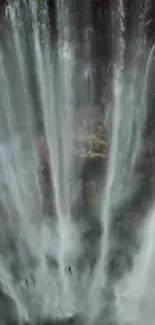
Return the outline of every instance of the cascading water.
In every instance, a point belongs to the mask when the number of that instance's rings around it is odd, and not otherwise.
[[[84,105],[91,110],[94,103],[94,82],[92,74],[92,61],[91,52],[95,42],[89,37],[93,35],[90,14],[90,4],[88,0],[84,1],[83,7],[87,14],[82,41],[83,60],[80,67],[85,67],[83,76],[88,82],[86,88],[77,83],[78,73],[76,51],[79,45],[73,31],[77,21],[73,14],[75,2],[70,0],[63,2],[56,0],[56,7],[58,42],[54,42],[49,25],[48,8],[46,3],[40,4],[24,0],[11,2],[6,8],[6,15],[0,33],[0,204],[0,323],[7,325],[11,323],[42,323],[47,320],[51,322],[73,321],[72,316],[79,314],[78,323],[105,324],[105,325],[130,323],[134,325],[146,324],[148,318],[152,325],[154,320],[154,310],[153,306],[154,296],[154,265],[152,261],[154,256],[154,207],[151,206],[154,188],[148,184],[148,198],[143,209],[143,195],[139,194],[145,182],[137,170],[147,154],[150,137],[147,133],[150,71],[153,70],[154,46],[150,51],[144,32],[144,28],[149,2],[140,4],[140,19],[134,24],[136,27],[130,48],[126,40],[126,1],[120,0],[116,7],[112,7],[116,16],[112,22],[114,28],[112,38],[113,63],[110,140],[107,170],[101,213],[101,222],[103,230],[97,264],[92,269],[89,261],[81,274],[78,264],[84,250],[80,222],[75,221],[72,214],[74,192],[77,179],[74,164],[73,148],[75,135],[73,131],[75,109],[80,88]],[[40,135],[36,121],[36,111],[41,115],[43,140],[49,165],[49,187],[45,195],[40,172],[39,151]],[[54,199],[54,217],[52,211],[46,210],[46,195]],[[126,54],[129,49],[131,54],[130,59]],[[79,85],[78,91],[75,85]],[[33,98],[37,95],[37,101]]]
[[[78,236],[78,228],[74,224],[71,217],[73,186],[72,182],[73,162],[73,140],[72,127],[74,100],[72,87],[73,79],[74,50],[68,39],[70,31],[69,16],[67,4],[63,5],[58,1],[57,6],[59,33],[59,45],[51,51],[50,38],[50,32],[48,25],[47,5],[43,4],[41,8],[32,1],[29,5],[24,1],[15,2],[7,6],[6,11],[5,31],[2,37],[0,50],[1,70],[1,87],[0,91],[1,99],[1,129],[0,154],[1,176],[1,205],[2,217],[5,221],[1,228],[2,273],[5,269],[8,274],[4,282],[2,275],[2,291],[14,302],[17,313],[16,317],[10,313],[10,321],[17,321],[18,318],[24,321],[34,322],[39,319],[70,317],[75,311],[75,306],[73,290],[75,285],[71,282],[72,278],[70,274],[74,268],[74,263],[78,255],[80,244]],[[33,104],[32,86],[37,88],[41,109],[51,176],[54,191],[56,219],[45,215],[43,211],[43,195],[39,176],[38,141]],[[33,63],[33,76],[30,73],[30,59]],[[33,77],[36,85],[31,85],[30,80]],[[13,248],[8,248],[10,240]],[[6,317],[6,310],[1,318]]]
[[[114,25],[115,31],[118,31],[118,36],[113,32],[115,36],[114,52],[116,55],[114,58],[114,69],[112,86],[113,88],[113,105],[109,113],[111,113],[110,148],[107,170],[107,176],[103,194],[104,200],[101,212],[101,218],[103,229],[100,257],[95,270],[92,283],[90,287],[90,313],[93,322],[100,322],[101,317],[108,324],[130,322],[135,324],[139,321],[137,317],[139,305],[137,304],[141,302],[143,289],[142,280],[138,286],[137,272],[141,269],[140,263],[144,263],[144,248],[147,255],[147,246],[151,245],[150,253],[151,255],[153,244],[153,237],[150,233],[154,232],[154,228],[148,225],[153,224],[153,220],[147,222],[148,227],[139,223],[138,230],[136,223],[140,213],[147,214],[147,208],[143,212],[134,205],[139,203],[137,197],[140,187],[144,187],[136,170],[138,161],[143,155],[145,150],[144,137],[144,129],[147,118],[147,89],[149,76],[154,53],[154,45],[149,54],[144,32],[144,23],[148,8],[146,3],[141,14],[141,20],[139,23],[132,39],[132,45],[131,56],[126,63],[125,57],[127,49],[126,41],[124,37],[125,33],[126,20],[125,3],[120,0],[115,11],[116,19]],[[153,230],[149,233],[152,239],[151,244],[148,238],[145,240],[146,233],[141,239],[141,232],[145,228]],[[149,271],[144,267],[145,270],[142,276],[144,283]],[[97,302],[92,308],[92,295]],[[134,291],[135,285],[135,281],[137,281],[137,296]],[[142,245],[139,254],[135,253],[140,245]],[[119,299],[121,295],[125,298],[122,304]],[[132,293],[125,293],[131,289]],[[129,273],[127,280],[126,273]],[[143,65],[139,65],[142,60]],[[138,299],[134,300],[135,295]],[[128,271],[132,269],[131,273]]]
[[[54,189],[56,206],[56,212],[58,219],[58,225],[57,229],[59,238],[59,247],[56,258],[59,262],[60,272],[62,278],[64,299],[65,311],[68,306],[74,302],[69,288],[68,275],[66,275],[66,266],[72,261],[66,260],[77,253],[78,247],[76,242],[77,232],[75,232],[71,218],[71,183],[72,173],[73,137],[71,129],[73,114],[72,106],[74,107],[72,86],[73,62],[73,55],[71,46],[68,41],[70,31],[68,10],[66,5],[62,5],[58,1],[57,5],[59,33],[58,56],[57,58],[58,62],[57,71],[54,67],[55,62],[52,59],[49,40],[49,33],[47,27],[47,12],[44,13],[42,24],[38,25],[36,8],[32,8],[32,16],[34,14],[34,24],[33,28],[36,63],[37,78],[41,96],[41,102],[47,145],[49,153],[49,158]],[[42,35],[42,45],[40,41],[40,32]],[[55,88],[59,85],[59,89]],[[76,250],[74,251],[75,246]]]

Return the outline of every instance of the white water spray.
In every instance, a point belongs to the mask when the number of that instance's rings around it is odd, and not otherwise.
[[[111,256],[111,249],[124,244],[117,236],[117,230],[112,228],[115,224],[115,213],[136,192],[139,182],[135,169],[136,163],[143,151],[143,131],[146,120],[147,90],[150,68],[154,53],[154,46],[149,54],[146,41],[142,39],[142,26],[138,30],[139,41],[132,40],[132,57],[127,63],[125,57],[127,48],[125,37],[126,14],[124,1],[120,0],[116,12],[116,36],[112,90],[112,125],[106,182],[103,194],[104,199],[101,214],[103,232],[98,263],[92,272],[88,262],[88,267],[80,277],[76,269],[78,259],[83,253],[79,225],[74,223],[72,213],[72,200],[75,182],[73,153],[74,131],[73,133],[74,111],[76,104],[76,67],[75,42],[72,38],[72,6],[70,0],[63,2],[56,0],[58,42],[53,45],[49,23],[48,11],[46,4],[39,6],[33,1],[28,5],[25,1],[16,1],[7,7],[6,12],[5,31],[1,40],[0,47],[0,187],[0,294],[5,307],[0,312],[0,322],[5,325],[11,322],[27,322],[31,324],[48,320],[65,319],[77,313],[82,313],[83,318],[89,323],[109,324],[105,314],[107,306],[112,314],[110,319],[120,324],[130,320],[133,324],[145,324],[146,315],[151,315],[151,325],[153,324],[153,309],[150,299],[144,298],[151,292],[152,301],[155,293],[150,287],[154,284],[152,256],[154,256],[154,210],[148,213],[146,221],[134,235],[138,237],[140,232],[140,248],[137,254],[133,251],[133,261],[132,270],[124,272],[119,280],[111,279],[111,285],[108,281],[107,265]],[[37,111],[41,110],[44,134],[50,168],[50,180],[54,188],[55,216],[45,215],[43,207],[43,192],[39,175],[39,167],[38,136],[35,117],[30,63],[33,67],[33,76],[39,96]],[[82,66],[87,65],[83,75],[87,78],[87,71],[92,68],[91,55],[92,44],[89,38],[89,29],[91,25],[90,13],[87,11],[88,28],[85,28],[87,44],[83,44],[84,62]],[[94,98],[93,76],[89,75],[90,83],[85,92],[84,105],[92,106]],[[112,303],[107,300],[107,293],[114,301],[115,310],[111,308]],[[148,9],[146,5],[141,16],[143,23]],[[143,66],[138,65],[142,56]],[[85,1],[84,9],[90,3]],[[141,317],[142,306],[145,306],[144,310]],[[88,87],[90,95],[88,100]]]

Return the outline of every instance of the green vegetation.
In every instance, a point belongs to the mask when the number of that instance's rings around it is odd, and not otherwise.
[[[34,1],[38,4],[36,5],[41,5],[45,3],[47,1],[45,0],[36,0]]]

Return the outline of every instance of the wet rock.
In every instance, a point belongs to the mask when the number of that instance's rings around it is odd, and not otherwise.
[[[0,324],[7,325],[19,324],[18,323],[18,313],[17,308],[15,304],[15,303],[11,297],[0,289]]]
[[[77,324],[75,319],[73,318],[75,317],[71,317],[67,318],[61,319],[50,320],[43,323],[42,325],[75,325]]]
[[[34,324],[26,323],[21,324],[24,325],[78,325],[81,323],[77,322],[76,316],[75,318],[74,316],[72,317],[73,316],[66,318],[62,319],[56,318],[58,319],[52,319],[54,320],[50,319],[45,321],[41,321],[40,323],[40,321]],[[9,325],[18,325],[20,324],[16,321],[15,321],[11,320],[13,321],[9,321],[5,323],[2,324]]]

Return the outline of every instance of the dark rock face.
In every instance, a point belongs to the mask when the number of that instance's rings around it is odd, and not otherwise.
[[[43,322],[42,325],[78,325],[76,318],[77,317],[72,316],[74,317],[72,317],[65,319],[55,319],[57,320]]]
[[[38,322],[35,324],[24,323],[23,325],[80,325],[79,321],[78,323],[76,317],[75,318],[74,316],[69,318],[63,319],[47,320],[46,321]],[[8,322],[6,321],[5,325],[19,325],[18,322],[10,321],[12,322],[8,321]]]

